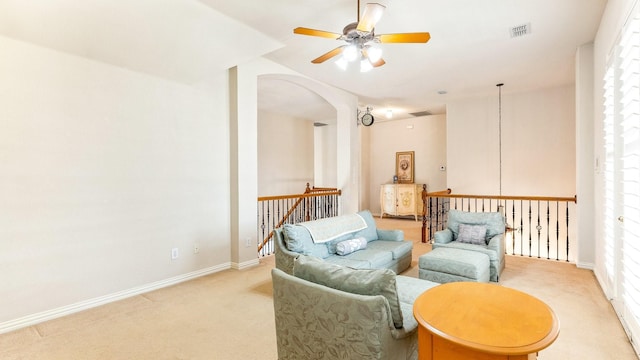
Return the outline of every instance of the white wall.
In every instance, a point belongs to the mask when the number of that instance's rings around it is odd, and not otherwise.
[[[120,5],[105,18],[74,16],[79,13],[38,12],[19,2],[12,2],[2,14],[9,19],[0,30],[4,34],[34,43],[28,44],[0,36],[0,234],[4,251],[0,252],[0,289],[12,296],[0,296],[0,333],[230,267],[242,268],[259,262],[255,251],[257,179],[257,78],[263,74],[293,74],[290,70],[258,57],[280,45],[256,31],[213,11],[207,13],[198,2],[171,2],[181,9],[161,11],[173,21],[158,22],[180,46],[177,58],[148,56],[169,46],[152,36],[132,36],[125,47],[118,37],[125,24],[119,28],[121,11],[137,20],[140,7],[154,7],[154,2],[147,1],[130,5]],[[358,99],[353,95],[304,78],[307,85],[335,106],[340,133],[336,142],[349,155],[336,164],[337,186],[343,189],[343,211],[357,211],[359,174],[352,174],[352,168],[359,168],[354,117]],[[215,26],[222,26],[250,41],[207,43]],[[180,258],[171,262],[170,253],[173,247],[180,249]],[[89,4],[78,11],[98,15]],[[97,43],[92,35],[97,30],[105,41]],[[171,31],[171,26],[186,27],[188,31]],[[194,11],[207,16],[191,17]],[[192,253],[196,243],[201,252]],[[29,26],[46,23],[51,26]]]
[[[194,272],[228,266],[230,254],[229,237],[229,131],[226,112],[228,99],[227,76],[223,70],[210,80],[207,91],[10,39],[0,37],[0,182],[0,237],[2,244],[0,255],[0,325],[35,314],[46,317],[71,304],[112,295]],[[172,262],[170,252],[173,247],[180,248],[180,257]],[[192,254],[196,242],[200,248],[200,254]]]
[[[573,86],[558,87],[517,94],[509,94],[505,83],[502,96],[502,159],[500,160],[499,134],[498,89],[494,97],[480,98],[452,101],[447,106],[447,185],[454,193],[496,195],[500,193],[500,164],[502,160],[502,195],[559,196],[572,196],[576,194],[575,179],[575,106]]]
[[[314,128],[311,121],[284,115],[260,112],[258,120],[258,196],[268,196],[288,194],[299,194],[304,192],[307,183],[314,185]]]
[[[578,226],[577,227],[577,238],[579,239],[576,262],[580,267],[593,269],[595,265],[595,250],[594,185],[594,171],[595,167],[593,141],[594,108],[593,89],[594,82],[593,73],[593,43],[582,45],[576,52],[576,185],[576,192],[578,200],[576,205]]]
[[[326,187],[337,188],[337,155],[338,151],[336,142],[337,138],[337,128],[334,121],[327,121],[328,125],[314,128],[314,180],[312,185],[318,187]]]
[[[407,151],[414,151],[415,173],[415,183],[426,183],[429,191],[446,190],[446,171],[439,171],[439,165],[445,165],[447,161],[446,144],[446,115],[433,115],[408,119],[385,121],[376,121],[371,127],[362,127],[363,139],[364,139],[362,151],[368,152],[368,201],[363,203],[364,207],[369,209],[376,214],[380,214],[380,185],[386,183],[392,183],[395,172],[396,152]]]

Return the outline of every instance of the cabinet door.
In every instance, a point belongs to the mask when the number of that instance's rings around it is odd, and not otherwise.
[[[397,187],[397,215],[416,215],[416,186],[412,184],[398,184]]]
[[[381,210],[382,214],[387,214],[395,216],[396,214],[396,187],[392,184],[387,185],[381,185]]]

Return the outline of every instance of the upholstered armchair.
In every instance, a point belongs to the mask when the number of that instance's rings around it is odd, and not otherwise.
[[[499,277],[505,266],[505,224],[503,215],[498,212],[465,212],[453,209],[448,212],[447,228],[435,233],[433,248],[444,247],[468,250],[480,252],[489,256],[490,264],[490,280],[498,283]]]
[[[417,360],[417,323],[413,315],[413,303],[418,296],[428,289],[438,285],[433,282],[405,276],[398,276],[390,269],[353,269],[316,260],[302,254],[294,263],[294,276],[276,268],[272,270],[273,292],[278,360],[337,360],[341,359],[358,360],[370,359],[399,360]]]

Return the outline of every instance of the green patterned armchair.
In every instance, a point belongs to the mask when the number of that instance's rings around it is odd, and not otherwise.
[[[434,238],[433,249],[440,247],[452,248],[475,251],[483,253],[489,256],[490,264],[490,280],[498,283],[501,272],[505,269],[505,223],[503,215],[498,212],[467,212],[451,209],[448,213],[447,228],[435,233]],[[478,239],[474,239],[473,228],[483,230]],[[469,229],[469,235],[460,233],[464,226],[464,230]]]
[[[412,360],[417,359],[417,323],[413,315],[413,302],[421,293],[438,284],[429,281],[403,276],[397,276],[389,269],[367,270],[357,270],[316,260],[311,265],[313,270],[298,271],[294,267],[294,276],[276,268],[272,271],[275,321],[277,338],[278,360],[346,359],[351,360],[378,359],[393,359]],[[303,261],[307,256],[302,255],[299,259]],[[344,291],[352,286],[354,291]],[[381,284],[375,285],[379,278]],[[397,299],[393,300],[394,293]]]

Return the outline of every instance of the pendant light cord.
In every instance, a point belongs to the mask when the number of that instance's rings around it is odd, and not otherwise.
[[[501,89],[504,84],[500,83],[496,85],[498,87],[499,91],[499,147],[499,195],[502,196],[502,108],[501,93]]]

